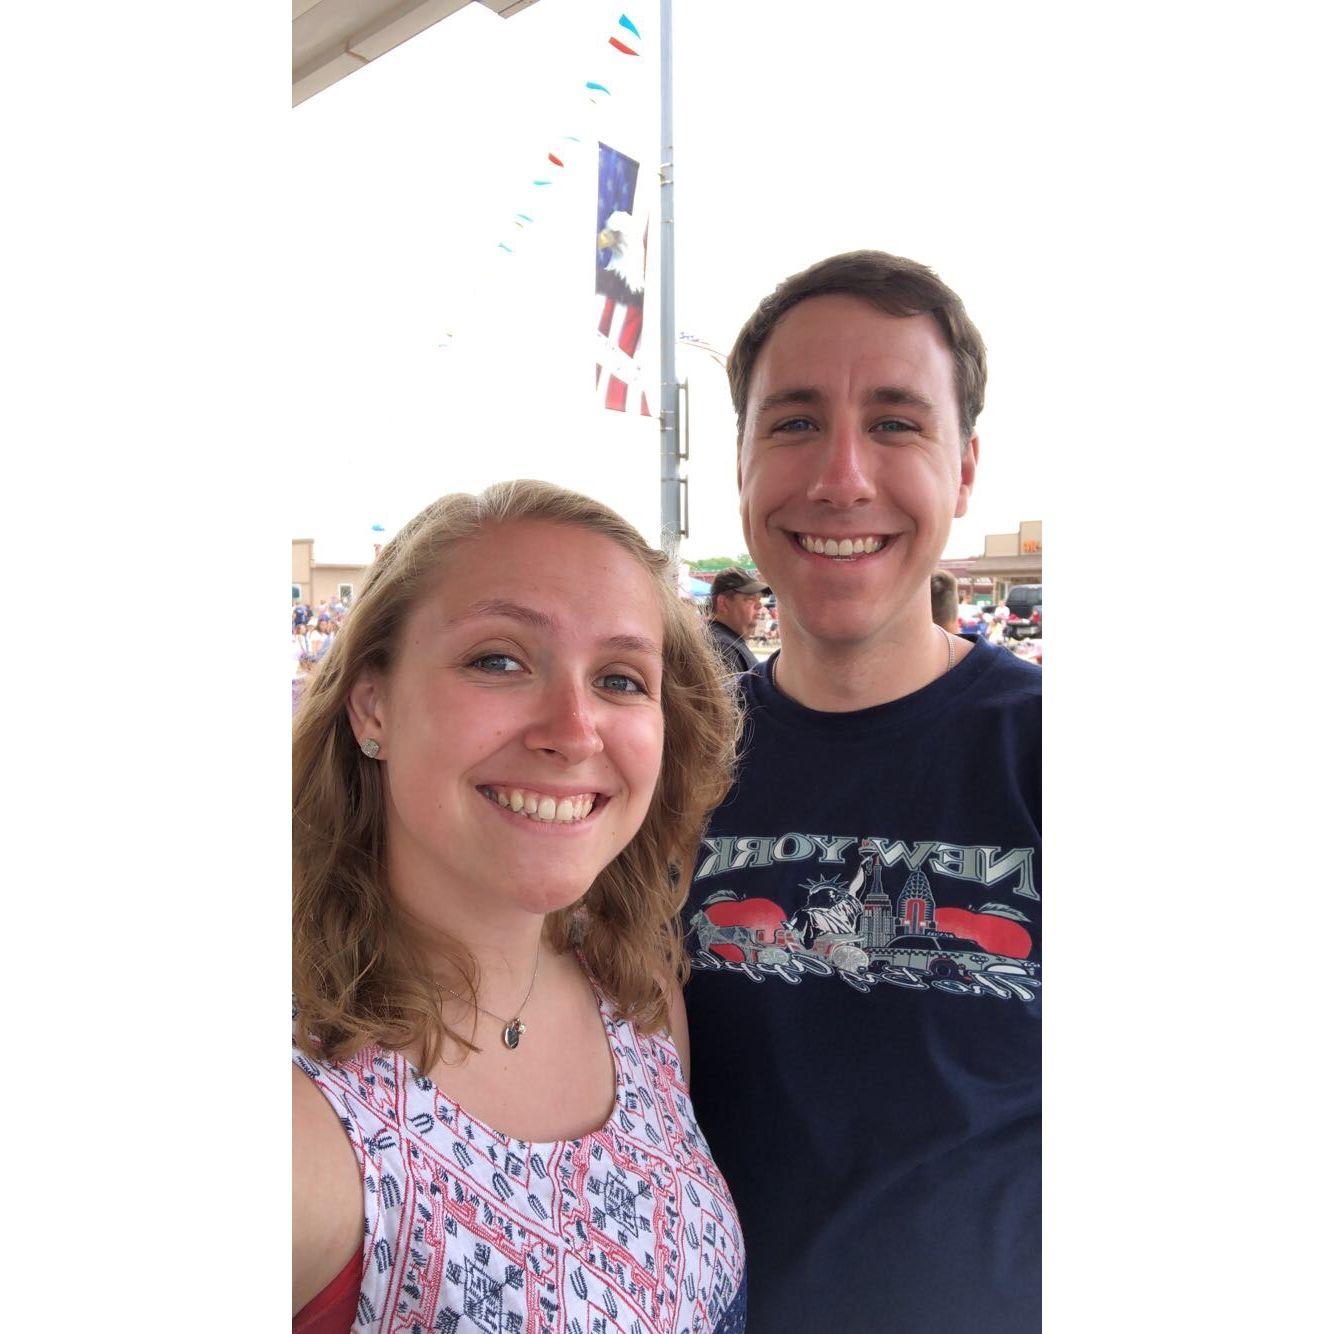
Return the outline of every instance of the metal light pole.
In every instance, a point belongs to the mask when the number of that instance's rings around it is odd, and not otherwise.
[[[661,405],[660,420],[661,482],[661,548],[673,561],[677,557],[680,537],[684,534],[681,499],[684,482],[680,475],[680,391],[675,370],[674,241],[674,165],[672,95],[672,0],[660,0],[661,92],[661,135],[660,202],[661,208],[660,325]]]

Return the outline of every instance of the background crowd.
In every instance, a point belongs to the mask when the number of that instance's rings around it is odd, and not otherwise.
[[[294,711],[311,673],[327,653],[342,625],[350,606],[350,600],[346,603],[336,598],[331,601],[322,599],[313,607],[303,602],[295,603],[292,609],[291,633],[292,649],[292,690]]]

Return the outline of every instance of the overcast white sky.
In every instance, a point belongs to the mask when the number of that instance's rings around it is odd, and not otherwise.
[[[320,559],[367,559],[372,522],[392,530],[437,494],[522,474],[546,477],[598,495],[658,537],[657,427],[599,409],[591,396],[594,158],[570,147],[569,169],[539,193],[528,184],[564,134],[623,147],[651,173],[658,156],[657,1],[543,0],[507,21],[473,4],[296,109],[291,118],[295,372],[303,397],[291,510],[292,536],[315,536]],[[1062,129],[1014,61],[996,55],[1014,44],[1013,22],[978,4],[963,35],[957,8],[832,4],[784,12],[751,0],[705,5],[686,1],[675,6],[676,326],[726,349],[758,299],[782,278],[828,253],[875,246],[926,261],[960,292],[989,344],[992,368],[978,485],[969,515],[956,523],[947,554],[977,554],[986,534],[1046,516],[1045,470],[1058,455],[1065,425],[1047,409],[1041,368],[1052,316],[1051,231],[1061,211],[1062,173],[1033,154],[1035,136],[1062,144]],[[734,423],[723,370],[698,350],[678,346],[677,372],[691,383],[690,535],[681,548],[688,558],[742,551],[734,481]],[[606,44],[621,11],[630,14],[645,40],[638,65]],[[653,270],[644,351],[653,359],[658,321]],[[606,83],[614,95],[593,108],[581,92],[586,78]],[[522,235],[511,227],[515,210],[536,215]],[[1026,264],[1047,272],[1025,281]]]
[[[829,251],[872,243],[931,262],[964,296],[993,351],[974,533],[1046,520],[1045,931],[1060,982],[1046,1016],[1044,1309],[1052,1330],[1305,1328],[1327,1304],[1328,1094],[1328,977],[1308,943],[1334,938],[1334,900],[1301,850],[1329,824],[1324,681],[1330,481],[1329,49],[1311,1],[1126,0],[1102,7],[1050,0],[899,5],[681,0],[677,7],[680,327],[723,343],[774,280]],[[294,111],[289,107],[290,21],[283,5],[25,5],[7,12],[4,347],[7,753],[6,964],[21,1055],[42,1044],[27,1139],[76,1151],[12,1154],[9,1186],[26,1211],[7,1325],[38,1330],[124,1286],[123,1247],[70,1247],[70,1200],[85,1234],[150,1237],[153,1299],[134,1308],[135,1328],[265,1328],[287,1297],[286,1247],[286,1193],[289,773],[284,594],[289,536],[399,522],[440,491],[527,471],[634,490],[624,509],[656,528],[655,462],[605,454],[558,377],[587,382],[587,275],[551,262],[572,223],[557,209],[511,278],[535,299],[503,347],[487,341],[510,296],[442,353],[440,334],[499,288],[493,244],[583,58],[561,52],[576,0],[544,0],[510,21],[471,8]],[[731,422],[720,391],[711,446],[696,420],[694,522],[703,542],[729,545]],[[208,1159],[208,1207],[165,1229],[161,1189],[125,1189],[127,1162],[192,1163]],[[245,1277],[199,1303],[199,1258]],[[688,368],[703,411],[710,365]]]

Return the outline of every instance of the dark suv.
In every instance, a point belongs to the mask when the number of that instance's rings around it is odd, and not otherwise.
[[[1041,636],[1042,585],[1017,585],[1011,588],[1004,600],[1009,610],[1010,618],[1006,627],[1006,637],[1018,639]]]

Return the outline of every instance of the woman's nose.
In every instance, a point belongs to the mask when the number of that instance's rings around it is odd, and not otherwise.
[[[603,743],[594,712],[594,704],[580,687],[562,684],[544,692],[539,716],[530,724],[525,737],[526,744],[531,749],[557,754],[573,765],[602,751]]]

